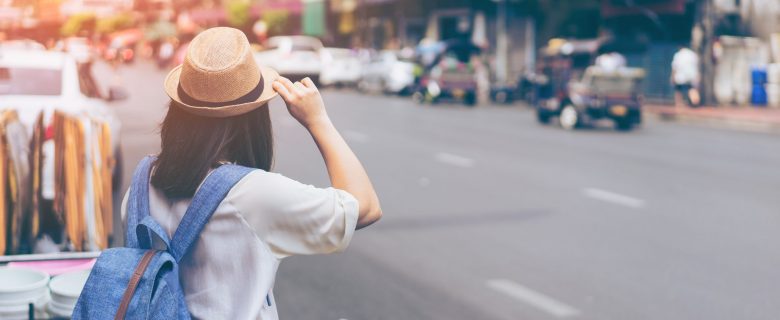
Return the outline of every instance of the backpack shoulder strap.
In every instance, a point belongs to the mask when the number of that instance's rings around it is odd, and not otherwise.
[[[157,157],[149,155],[143,158],[136,168],[133,177],[128,198],[126,212],[126,221],[125,246],[132,248],[140,248],[136,232],[138,224],[150,215],[149,194],[149,186],[150,172],[152,165]]]
[[[254,169],[237,165],[227,164],[219,167],[209,174],[194,196],[171,240],[170,252],[177,262],[181,260],[198,237],[203,228],[208,222],[219,205],[236,183]]]

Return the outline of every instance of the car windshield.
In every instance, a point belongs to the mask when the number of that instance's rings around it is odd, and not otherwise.
[[[29,68],[5,67],[0,67],[0,95],[48,95],[55,96],[61,94],[61,87],[62,81],[61,70],[55,69]]]

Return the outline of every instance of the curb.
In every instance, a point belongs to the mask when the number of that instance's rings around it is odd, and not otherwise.
[[[659,110],[645,109],[645,115],[660,121],[669,122],[675,122],[712,128],[751,132],[780,134],[780,123],[765,121],[754,121],[721,117],[689,115],[676,113],[663,110]]]

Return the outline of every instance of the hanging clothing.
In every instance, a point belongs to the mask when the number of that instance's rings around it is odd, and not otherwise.
[[[6,145],[4,136],[5,128],[1,120],[0,122],[0,253],[5,254],[7,248],[9,224],[8,209],[9,202],[7,195],[7,187],[8,183],[7,174],[7,158]]]
[[[36,119],[32,132],[32,139],[30,143],[31,183],[31,221],[30,232],[32,236],[37,236],[40,230],[41,216],[41,180],[42,148],[43,140],[45,136],[44,118],[44,114],[40,113]]]
[[[8,162],[7,170],[8,170],[9,212],[10,216],[8,221],[9,229],[9,240],[7,244],[10,253],[21,253],[28,250],[31,242],[30,232],[24,227],[29,226],[30,192],[29,139],[26,128],[19,120],[16,110],[4,110],[1,117],[3,124],[3,136],[5,140],[6,153]],[[21,247],[27,244],[27,248]]]
[[[116,163],[114,157],[112,144],[111,129],[106,122],[100,123],[99,145],[101,164],[99,168],[101,184],[101,192],[99,197],[100,203],[100,211],[102,215],[104,237],[105,239],[105,245],[101,248],[107,248],[109,239],[111,238],[113,230],[113,174]]]
[[[55,138],[55,156],[56,160],[55,177],[57,188],[55,195],[55,203],[64,217],[66,233],[75,251],[82,251],[84,242],[84,221],[83,217],[84,207],[83,195],[85,187],[84,178],[84,147],[82,141],[84,136],[81,122],[66,115],[60,114],[58,123],[55,123],[56,131],[60,136]]]

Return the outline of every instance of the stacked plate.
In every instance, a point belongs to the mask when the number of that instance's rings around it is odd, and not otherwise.
[[[30,304],[39,305],[44,304],[48,296],[47,285],[49,281],[49,275],[39,271],[27,269],[5,267],[0,269],[0,319],[28,319]]]
[[[48,310],[52,316],[70,318],[79,296],[89,276],[90,270],[79,271],[62,274],[53,278],[49,285],[51,293],[51,300],[48,306]]]

